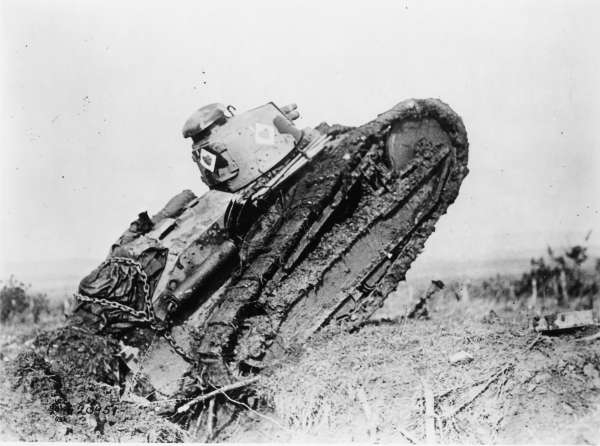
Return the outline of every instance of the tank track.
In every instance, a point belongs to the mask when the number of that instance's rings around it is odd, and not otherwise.
[[[358,128],[322,126],[320,130],[330,135],[332,140],[318,159],[283,191],[280,197],[250,229],[242,240],[240,268],[216,299],[211,299],[211,308],[202,308],[203,317],[193,321],[201,335],[193,347],[210,385],[222,385],[248,371],[256,371],[304,341],[322,326],[333,320],[346,324],[350,328],[357,327],[373,313],[402,279],[435,228],[436,222],[456,198],[462,181],[467,174],[468,141],[462,120],[445,104],[435,99],[403,101],[374,120]],[[391,128],[398,122],[435,120],[447,136],[447,141],[432,141],[422,137],[415,146],[417,153],[413,160],[399,172],[392,170],[385,154],[385,142]]]

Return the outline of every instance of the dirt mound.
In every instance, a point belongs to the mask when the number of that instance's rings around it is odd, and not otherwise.
[[[56,415],[58,419],[65,419],[63,417],[72,413],[72,406],[66,398],[63,392],[61,377],[52,372],[50,365],[43,357],[33,351],[26,351],[19,354],[13,363],[10,368],[10,384],[12,389],[39,401],[44,408],[51,414]]]
[[[43,331],[26,344],[32,346],[20,352],[13,361],[5,361],[0,367],[0,393],[4,402],[0,405],[0,438],[27,441],[90,441],[117,442],[128,441],[151,442],[181,442],[188,438],[187,433],[157,413],[151,405],[137,403],[134,397],[125,394],[120,372],[126,367],[119,355],[119,346],[114,340],[68,327],[63,327],[56,330]]]
[[[353,334],[332,326],[267,373],[244,394],[217,394],[213,410],[208,400],[172,417],[160,412],[160,405],[137,398],[99,365],[114,362],[124,367],[117,344],[96,339],[91,334],[59,330],[41,332],[21,339],[27,347],[13,361],[0,361],[0,438],[33,441],[135,441],[175,442],[212,438],[219,441],[364,441],[423,442],[427,439],[424,388],[432,394],[436,441],[458,443],[600,443],[597,427],[600,422],[600,350],[598,342],[582,342],[577,339],[589,333],[575,332],[552,336],[539,336],[529,328],[526,306],[500,303],[490,299],[473,299],[468,305],[441,294],[429,303],[429,319],[402,320],[403,304],[396,295],[381,312],[379,322],[366,325]],[[454,363],[450,357],[463,351],[465,360]],[[206,436],[209,424],[213,436]]]
[[[43,352],[65,375],[81,375],[88,376],[97,381],[112,385],[122,383],[124,373],[123,364],[120,360],[120,350],[118,341],[109,336],[100,336],[79,328],[68,325],[54,330],[41,332],[34,340],[33,344],[36,349]]]
[[[431,391],[436,440],[445,443],[578,443],[597,444],[600,440],[597,428],[600,418],[600,350],[597,345],[575,341],[582,333],[565,334],[558,337],[538,337],[528,329],[528,315],[523,307],[516,312],[488,301],[476,301],[466,305],[450,301],[438,301],[430,306],[431,319],[405,322],[390,322],[367,326],[352,334],[331,331],[324,333],[299,355],[278,367],[268,378],[261,380],[259,392],[265,397],[259,413],[246,411],[239,422],[242,428],[231,429],[220,437],[220,441],[294,441],[317,442],[340,441],[427,442],[424,389]],[[467,360],[453,363],[450,356],[461,351],[468,353]]]

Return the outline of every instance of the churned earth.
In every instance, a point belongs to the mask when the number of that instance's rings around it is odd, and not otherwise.
[[[216,417],[211,417],[209,438],[204,413],[210,405],[202,406],[196,422],[182,427],[178,418],[159,413],[158,408],[131,397],[126,398],[117,383],[122,364],[118,364],[117,347],[111,340],[93,339],[49,326],[33,328],[15,326],[1,327],[0,404],[0,438],[33,441],[143,441],[164,442],[197,441],[269,442],[278,441],[442,442],[461,443],[600,443],[600,340],[581,340],[595,329],[575,331],[552,336],[540,336],[528,327],[532,312],[521,302],[500,302],[482,297],[459,302],[451,293],[439,293],[428,303],[428,318],[404,319],[405,303],[400,295],[393,295],[377,318],[352,334],[331,327],[263,375],[243,400],[221,394],[216,400]],[[459,352],[463,360],[450,361]]]

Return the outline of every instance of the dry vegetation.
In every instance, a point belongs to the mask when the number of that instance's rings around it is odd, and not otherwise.
[[[329,332],[322,335],[301,355],[276,369],[261,385],[260,393],[265,396],[265,405],[260,413],[245,412],[239,424],[231,428],[231,438],[236,441],[343,441],[422,442],[426,440],[424,394],[427,389],[433,394],[435,433],[437,441],[456,443],[599,443],[600,438],[597,428],[600,417],[600,349],[597,345],[576,341],[584,333],[573,333],[555,337],[539,337],[528,328],[527,309],[519,305],[499,305],[489,300],[475,299],[466,304],[439,295],[430,306],[430,319],[370,325],[353,334]],[[464,364],[450,364],[450,355],[466,351],[474,359]],[[262,416],[270,407],[272,420]]]
[[[33,324],[31,311],[34,300],[14,281],[4,287],[2,296],[21,296],[26,305],[3,323],[0,333],[1,364],[0,369],[0,437],[4,439],[90,441],[365,441],[481,443],[600,443],[600,340],[582,341],[583,337],[598,330],[594,327],[550,336],[535,334],[528,325],[531,317],[543,311],[598,307],[598,262],[588,258],[585,248],[532,261],[532,269],[519,277],[498,276],[484,280],[450,282],[427,303],[427,310],[416,319],[405,319],[411,301],[400,288],[370,322],[352,334],[332,326],[263,375],[253,387],[222,394],[195,407],[196,423],[134,398],[124,399],[122,374],[127,371],[119,355],[120,347],[116,341],[62,328],[61,310],[40,311],[38,324]],[[462,351],[467,356],[454,364],[451,356]]]

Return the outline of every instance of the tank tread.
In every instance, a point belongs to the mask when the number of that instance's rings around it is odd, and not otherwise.
[[[277,357],[284,351],[303,341],[330,320],[342,320],[356,327],[378,308],[404,275],[434,229],[435,223],[457,196],[461,182],[467,174],[468,142],[462,121],[448,106],[434,99],[404,101],[369,123],[358,128],[339,130],[320,158],[271,206],[265,218],[258,221],[244,241],[246,247],[241,268],[198,328],[204,333],[198,344],[198,351],[221,359],[211,369],[211,382],[225,381],[232,370],[261,366],[266,359]],[[417,157],[399,174],[392,172],[385,158],[385,140],[395,122],[434,119],[448,136],[449,144],[435,144],[422,140]]]

